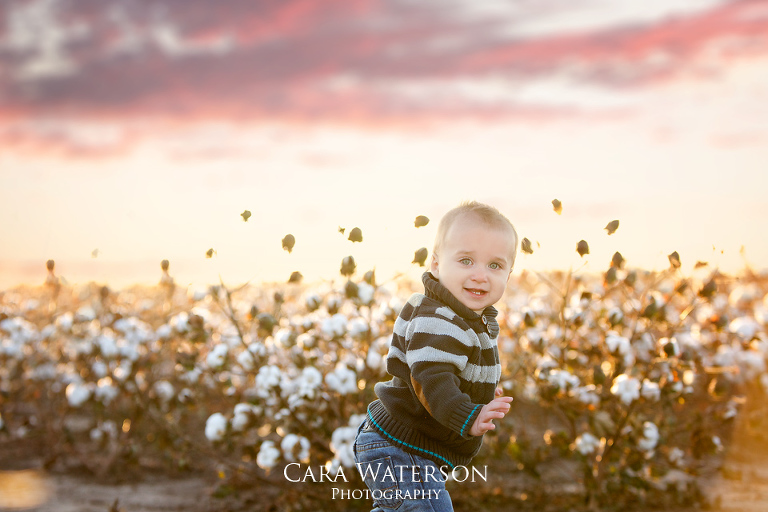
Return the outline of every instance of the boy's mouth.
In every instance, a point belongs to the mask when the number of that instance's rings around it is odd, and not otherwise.
[[[483,290],[470,288],[465,288],[465,290],[474,295],[480,297],[484,296],[484,295],[488,292]]]

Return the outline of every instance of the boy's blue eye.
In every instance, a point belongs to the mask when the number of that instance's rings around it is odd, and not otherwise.
[[[467,265],[471,264],[471,259],[467,258],[462,258],[459,262],[465,265]]]
[[[494,262],[489,265],[492,269],[500,269],[501,267],[501,265],[497,263]]]

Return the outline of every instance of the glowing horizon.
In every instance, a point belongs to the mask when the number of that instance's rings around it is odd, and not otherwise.
[[[308,281],[337,278],[342,257],[353,254],[361,274],[375,266],[382,280],[400,271],[416,278],[421,270],[410,263],[417,248],[432,246],[434,226],[448,209],[469,198],[497,206],[534,245],[534,255],[519,255],[515,271],[578,268],[586,258],[588,272],[605,271],[615,250],[622,253],[631,267],[659,270],[668,267],[667,254],[678,251],[688,272],[698,260],[732,275],[748,264],[757,269],[768,268],[768,238],[755,234],[755,220],[768,217],[763,191],[768,189],[768,128],[765,124],[768,83],[768,9],[763,2],[744,0],[617,2],[601,0],[580,6],[561,0],[544,9],[532,4],[453,2],[328,2],[321,7],[292,0],[275,5],[209,7],[206,2],[157,0],[145,8],[113,1],[85,5],[54,0],[8,1],[0,12],[0,178],[0,288],[43,282],[47,258],[57,261],[57,273],[73,282],[95,281],[120,286],[157,283],[160,259],[168,259],[179,284],[203,281],[284,281],[296,270]],[[364,242],[354,245],[336,232],[338,226],[363,229]],[[289,232],[298,239],[293,254],[283,251],[279,241]],[[574,250],[580,238],[590,243],[591,254],[582,260]],[[416,215],[426,215],[433,221],[426,228],[413,228]],[[602,228],[614,218],[621,223],[611,237]],[[563,201],[563,215],[553,213],[550,201]],[[239,216],[246,208],[254,215],[246,223]]]

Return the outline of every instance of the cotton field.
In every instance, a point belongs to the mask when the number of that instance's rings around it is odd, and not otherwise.
[[[410,294],[421,286],[401,279],[378,285],[370,275],[360,279],[348,278],[311,285],[216,286],[182,289],[166,280],[156,287],[113,290],[98,285],[25,287],[0,292],[0,443],[22,443],[51,470],[83,469],[96,475],[157,470],[173,474],[199,470],[217,475],[222,494],[261,484],[286,486],[282,470],[289,462],[323,467],[332,472],[355,466],[351,446],[376,382],[386,378],[385,361],[394,319]],[[515,398],[512,411],[490,435],[473,465],[489,467],[493,492],[514,497],[543,495],[535,489],[551,489],[559,480],[548,476],[547,467],[565,468],[564,485],[576,503],[689,503],[701,499],[699,477],[706,466],[727,451],[733,430],[740,424],[765,442],[768,425],[768,334],[768,278],[746,271],[741,276],[727,276],[703,267],[686,276],[677,268],[652,273],[620,266],[600,275],[555,272],[514,274],[499,308],[502,387]],[[472,495],[480,489],[453,483],[452,496]],[[317,489],[300,499],[325,499]],[[349,488],[360,488],[360,480],[350,479]]]

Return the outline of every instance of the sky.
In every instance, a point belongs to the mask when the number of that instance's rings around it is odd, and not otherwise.
[[[768,241],[757,223],[768,214],[768,2],[753,0],[483,0],[279,0],[210,2],[202,0],[0,0],[0,289],[45,280],[45,260],[55,259],[57,273],[72,283],[155,284],[160,278],[160,260],[168,259],[177,283],[285,281],[296,270],[308,281],[338,279],[341,258],[353,255],[361,273],[374,267],[381,281],[402,273],[416,278],[424,270],[411,262],[418,247],[431,248],[439,217],[465,199],[497,206],[532,243],[534,254],[519,254],[515,270],[579,269],[602,272],[618,250],[632,267],[659,270],[669,266],[667,255],[677,250],[688,273],[698,260],[729,273],[768,267]],[[364,242],[354,244],[338,231],[361,227]],[[290,232],[297,242],[291,254],[282,249],[280,240]],[[574,249],[581,238],[589,242],[590,254],[580,257]],[[603,227],[615,218],[621,225],[612,236]],[[426,227],[413,226],[418,214],[431,218]],[[553,212],[552,199],[562,201],[562,214]],[[240,215],[245,209],[253,214],[246,223]]]

